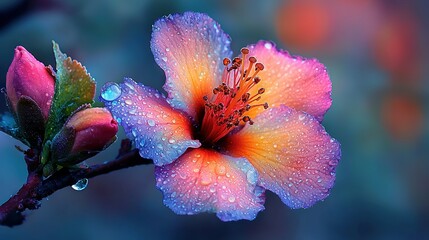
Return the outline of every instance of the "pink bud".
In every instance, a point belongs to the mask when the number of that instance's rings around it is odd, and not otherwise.
[[[34,100],[41,110],[45,120],[48,117],[52,100],[54,94],[55,80],[51,73],[45,65],[37,60],[35,57],[22,46],[15,47],[15,53],[14,58],[8,70],[6,78],[6,89],[8,97],[12,106],[13,111],[17,112],[17,103],[21,96],[27,96]]]
[[[84,151],[98,151],[103,149],[107,145],[111,143],[115,136],[117,132],[118,128],[118,124],[113,118],[111,114],[107,109],[103,108],[89,108],[78,112],[72,116],[70,120],[67,122],[66,127],[75,129],[75,140],[72,148],[71,153],[78,153]]]

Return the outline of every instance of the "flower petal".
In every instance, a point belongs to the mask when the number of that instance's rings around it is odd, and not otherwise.
[[[189,148],[197,148],[202,144],[197,140],[192,140],[192,127],[189,119],[180,112],[172,108],[167,102],[164,96],[157,91],[141,84],[138,84],[131,79],[126,78],[123,84],[108,83],[103,87],[100,99],[110,111],[118,123],[122,125],[128,138],[134,140],[136,147],[139,149],[141,157],[153,159],[155,165],[162,165],[170,163],[181,155]]]
[[[157,181],[157,187],[163,192],[165,205],[169,206],[176,214],[186,214],[190,215],[205,212],[216,212],[218,217],[224,221],[229,221],[242,219],[253,220],[259,211],[263,210],[264,194],[264,190],[256,185],[257,177],[257,173],[247,160],[243,158],[235,158],[221,154],[213,150],[200,148],[190,150],[171,164],[155,168],[155,173]]]
[[[273,43],[265,41],[259,41],[257,44],[249,46],[250,51],[249,56],[255,56],[258,61],[264,64],[265,68],[258,75],[262,80],[257,86],[252,89],[252,95],[257,93],[258,89],[262,87],[266,90],[262,97],[261,101],[268,103],[270,107],[275,107],[284,104],[297,110],[306,112],[316,117],[317,120],[322,121],[324,115],[331,105],[332,100],[331,95],[332,86],[325,67],[317,59],[305,59],[301,57],[293,57],[287,52],[282,50],[278,50]],[[263,110],[263,108],[255,108],[249,113],[251,117],[255,116]]]
[[[248,125],[238,132],[226,138],[226,146],[231,154],[236,157],[246,157],[259,173],[259,184],[263,187],[274,192],[279,195],[283,202],[292,208],[306,208],[327,197],[335,181],[335,169],[340,158],[340,144],[334,139],[330,137],[316,119],[310,115],[281,105],[280,107],[268,109],[256,117],[252,126]]]
[[[224,57],[229,57],[233,54],[230,50],[230,37],[223,32],[218,23],[205,14],[197,13],[187,12],[182,15],[170,15],[159,20],[154,24],[151,43],[151,47],[157,63],[165,72],[166,76],[166,81],[164,88],[168,93],[169,102],[173,107],[184,111],[195,118],[199,118],[204,108],[204,102],[202,98],[212,92],[213,88],[219,85],[221,81],[222,72],[224,68],[222,62]]]

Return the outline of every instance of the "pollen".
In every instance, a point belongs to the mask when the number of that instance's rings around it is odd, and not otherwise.
[[[265,92],[265,88],[260,88],[253,96],[250,92],[262,79],[257,76],[260,71],[264,70],[264,65],[258,61],[254,56],[247,56],[250,52],[248,48],[241,48],[241,57],[232,59],[226,58],[223,61],[224,69],[222,77],[222,83],[213,89],[212,93],[203,97],[205,104],[205,111],[203,121],[201,127],[201,132],[202,140],[206,143],[211,144],[215,143],[230,132],[235,128],[246,124],[253,125],[254,121],[246,114],[250,109],[260,107],[267,109],[269,103],[259,103],[262,97]]]

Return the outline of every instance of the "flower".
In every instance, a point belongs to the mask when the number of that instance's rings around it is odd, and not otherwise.
[[[51,72],[44,64],[40,62],[29,52],[22,46],[15,47],[15,53],[14,58],[8,70],[6,77],[6,90],[11,106],[10,105],[12,111],[17,112],[17,108],[18,102],[22,96],[31,98],[37,105],[40,109],[45,120],[48,118],[49,113],[55,86],[55,80]]]
[[[255,218],[258,212],[264,209],[264,190],[269,190],[277,194],[285,204],[293,208],[306,208],[327,197],[334,183],[336,166],[340,158],[340,144],[328,135],[320,123],[331,104],[331,83],[324,66],[316,60],[290,56],[287,52],[277,50],[273,42],[261,41],[242,49],[240,56],[231,60],[230,40],[217,23],[205,14],[188,12],[181,15],[171,15],[157,21],[153,27],[151,46],[156,61],[166,74],[164,89],[169,93],[167,98],[153,89],[126,78],[123,84],[109,83],[102,88],[101,99],[124,129],[128,137],[133,139],[142,157],[153,159],[155,165],[156,185],[163,192],[165,204],[178,214],[194,214],[202,212],[216,212],[218,217],[224,221]]]
[[[118,124],[116,120],[114,120],[110,112],[104,108],[87,108],[73,114],[64,126],[62,130],[56,135],[53,141],[53,158],[61,163],[74,164],[82,161],[92,156],[106,148],[116,139],[116,135],[118,128]]]

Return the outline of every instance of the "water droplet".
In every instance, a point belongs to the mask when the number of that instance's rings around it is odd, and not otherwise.
[[[109,101],[113,101],[120,97],[121,93],[122,93],[120,88],[118,84],[114,83],[107,83],[103,88],[101,94],[101,96],[104,100]]]
[[[320,178],[316,181],[319,183],[323,182],[322,181],[322,179]]]
[[[128,86],[131,90],[135,90],[135,87],[132,85],[133,84],[127,81],[125,81],[125,85]]]
[[[199,168],[195,168],[194,170],[193,168],[193,172],[198,173],[200,171]]]
[[[228,201],[232,203],[235,202],[236,198],[234,196],[230,196],[229,198],[228,196]]]
[[[171,50],[168,48],[165,49],[167,53],[168,52]]]
[[[137,110],[138,109],[134,108],[130,110],[129,113],[133,115],[136,114]]]
[[[257,175],[255,171],[253,170],[249,170],[246,175],[247,179],[248,182],[253,185],[254,184],[256,184],[257,180]]]
[[[156,123],[155,122],[153,119],[149,119],[147,122],[149,126],[153,127],[153,125],[154,127]]]
[[[221,165],[217,165],[215,170],[218,175],[224,175],[226,174],[226,170],[225,166]]]
[[[216,192],[216,188],[213,186],[211,186],[209,190],[212,194],[213,193]]]
[[[300,121],[301,119],[301,121],[305,119],[305,115],[304,114],[300,114],[298,117]]]
[[[125,103],[128,105],[131,105],[133,103],[132,100],[128,99],[126,101],[125,99]]]
[[[89,182],[87,178],[84,178],[78,181],[73,185],[71,186],[74,190],[78,191],[82,191],[83,190],[87,187],[88,183]]]
[[[169,139],[168,142],[172,144],[176,142],[174,139]]]
[[[168,60],[167,57],[162,57],[162,59],[164,62],[168,62],[166,61]]]
[[[271,49],[272,48],[272,44],[270,42],[266,42],[264,45],[265,48],[267,49]]]
[[[209,174],[204,174],[202,175],[201,176],[201,181],[200,181],[202,185],[206,185],[205,186],[210,184],[212,181],[211,175]]]

